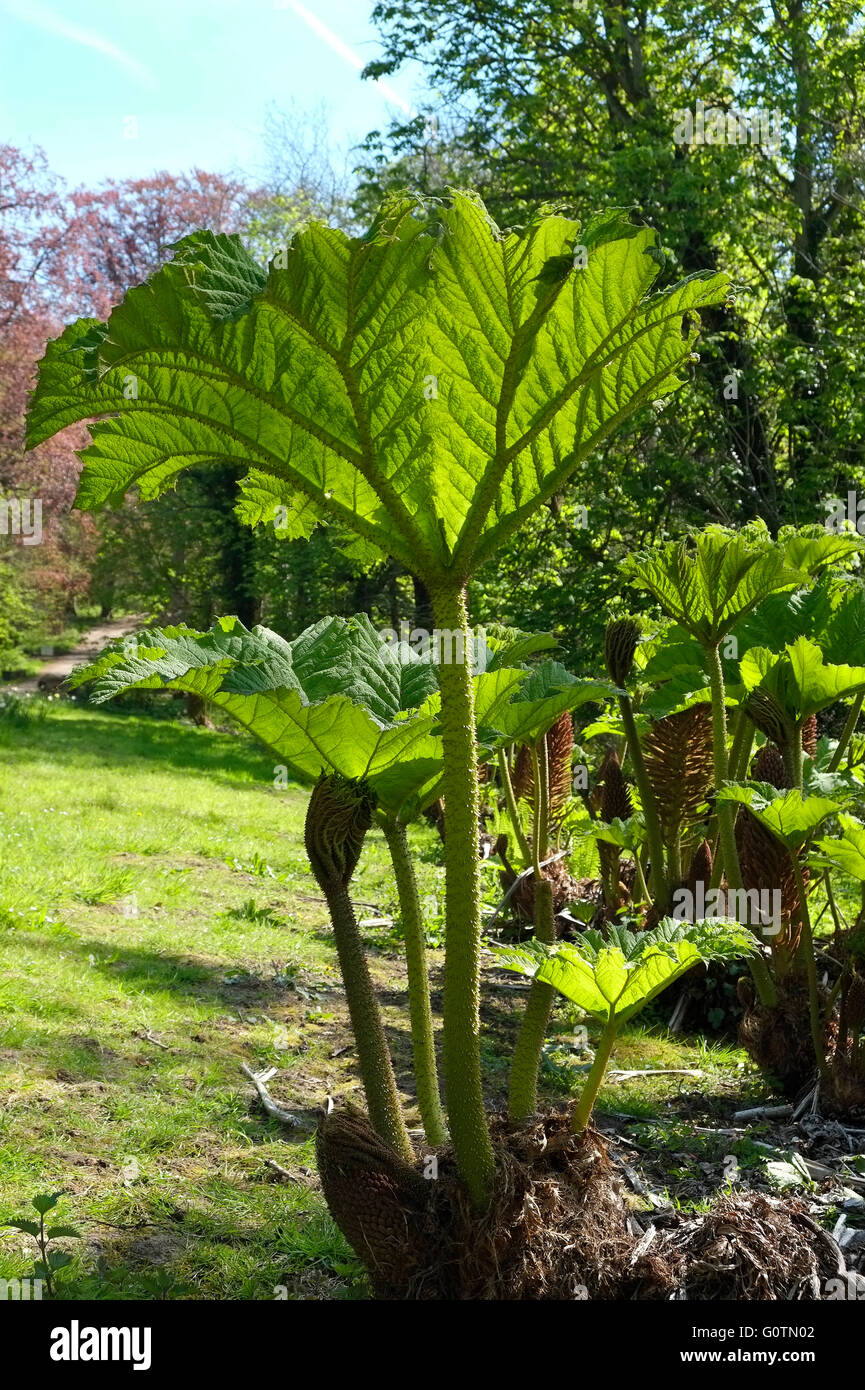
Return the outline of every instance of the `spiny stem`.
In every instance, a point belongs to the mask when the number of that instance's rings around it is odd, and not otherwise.
[[[681,839],[678,827],[668,842],[668,864],[669,878],[671,885],[680,885],[682,878]]]
[[[800,954],[803,960],[808,983],[810,1027],[819,1076],[824,1080],[828,1079],[829,1069],[825,1054],[825,1041],[820,1011],[820,1003],[813,935],[803,876],[798,856],[795,852],[791,850],[791,857],[800,905],[802,928],[802,936],[800,946]]]
[[[736,718],[736,723],[728,760],[728,774],[729,780],[736,781],[742,780],[746,773],[756,731],[756,726],[740,705]]]
[[[716,792],[728,778],[728,767],[725,687],[719,648],[718,644],[706,647],[712,702],[714,770]],[[739,892],[744,888],[735,839],[735,809],[730,802],[717,803],[716,810],[723,868],[729,888]],[[759,999],[765,1007],[775,1007],[777,1003],[777,991],[763,956],[750,956],[749,965]],[[721,867],[716,865],[719,876],[720,881]]]
[[[537,1082],[543,1045],[546,1037],[553,997],[553,987],[534,978],[531,985],[524,1015],[512,1059],[509,1084],[509,1117],[514,1120],[523,1120],[537,1108]],[[531,746],[534,788],[534,806],[532,850],[535,938],[549,946],[555,943],[555,922],[552,884],[544,877],[542,867],[548,848],[548,836],[546,811],[548,792],[548,766],[545,741],[539,747]]]
[[[647,902],[650,900],[648,887],[646,882],[642,864],[640,857],[639,850],[635,849],[633,855],[636,877],[642,900]]]
[[[364,797],[361,785],[335,775],[320,778],[310,799],[305,826],[305,844],[311,867],[328,905],[370,1119],[377,1132],[405,1161],[414,1162],[414,1151],[406,1129],[378,1003],[349,894],[350,879],[360,853],[365,834],[372,820],[372,799]]]
[[[508,815],[523,858],[523,866],[527,866],[531,861],[531,849],[519,818],[519,812],[505,750],[501,749],[498,753],[497,759],[503,787]]]
[[[481,918],[481,888],[478,825],[479,802],[474,697],[468,657],[471,650],[465,594],[463,588],[437,588],[431,593],[437,630],[463,641],[462,660],[454,660],[453,639],[438,668],[441,697],[441,729],[444,761],[443,790],[445,805],[446,953],[444,991],[443,1061],[447,1112],[457,1165],[475,1207],[487,1205],[496,1166],[484,1106],[480,1061],[479,1014]]]
[[[789,742],[784,747],[784,760],[794,788],[801,792],[803,788],[803,761],[802,730],[801,725],[791,729],[792,736]]]
[[[591,1068],[571,1118],[571,1132],[580,1134],[588,1125],[617,1036],[618,1030],[615,1013],[611,1010],[611,1014],[602,1031]]]
[[[414,1162],[414,1152],[405,1125],[379,1009],[347,888],[330,883],[320,883],[322,890],[327,899],[349,1011],[371,1122],[378,1133],[398,1153],[409,1162]]]
[[[438,1090],[438,1070],[435,1064],[435,1035],[432,1029],[432,1010],[430,1004],[430,980],[427,973],[427,950],[417,882],[406,836],[406,827],[392,816],[384,816],[381,821],[394,869],[402,928],[406,951],[406,972],[409,977],[409,1016],[412,1021],[412,1046],[414,1054],[414,1079],[417,1085],[417,1104],[429,1144],[444,1144],[448,1134]]]
[[[835,750],[829,765],[829,772],[837,771],[845,752],[850,744],[865,700],[865,692],[861,692],[854,700]]]
[[[516,1121],[524,1119],[535,1111],[537,1106],[537,1083],[543,1046],[547,1035],[554,991],[551,985],[532,979],[525,1011],[512,1058],[509,1081],[509,1117]],[[537,940],[550,945],[555,943],[555,927],[553,889],[552,884],[538,874],[536,869],[534,878],[535,934]]]
[[[440,1098],[426,956],[425,934],[416,878],[408,844],[405,826],[392,817],[384,817],[382,824],[395,875],[405,949],[408,982],[409,1010],[419,1110],[427,1139],[432,1146],[446,1143],[447,1132]]]

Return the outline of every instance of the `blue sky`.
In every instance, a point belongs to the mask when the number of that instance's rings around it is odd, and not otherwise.
[[[377,54],[376,35],[369,21],[371,0],[191,0],[0,0],[0,140],[27,148],[36,143],[46,151],[51,166],[70,183],[94,185],[107,178],[139,177],[164,168],[174,173],[195,166],[223,172],[260,169],[263,156],[261,134],[269,102],[309,113],[325,106],[334,142],[343,148],[360,140],[366,132],[413,108],[420,93],[419,79],[407,71],[380,85],[361,81],[357,65]]]

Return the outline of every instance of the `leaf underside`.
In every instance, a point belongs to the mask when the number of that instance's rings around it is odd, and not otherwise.
[[[170,489],[183,469],[230,461],[245,468],[238,511],[250,523],[274,521],[284,535],[308,534],[319,519],[335,519],[436,586],[462,581],[634,410],[675,390],[695,349],[699,309],[722,301],[729,289],[725,275],[698,275],[652,296],[649,291],[657,273],[656,234],[615,209],[583,225],[561,216],[537,217],[521,231],[502,235],[473,196],[459,193],[425,205],[406,195],[386,200],[369,234],[359,238],[313,223],[264,272],[235,238],[199,231],[176,245],[174,261],[127,295],[105,324],[80,320],[47,348],[30,408],[27,439],[31,448],[72,422],[96,417],[76,500],[83,510],[119,503],[133,486],[147,499]],[[575,247],[586,246],[585,268],[574,268]]]
[[[221,618],[207,634],[180,627],[144,631],[113,646],[95,662],[73,673],[70,687],[91,686],[91,699],[98,704],[131,689],[171,689],[196,694],[225,710],[273,753],[276,760],[302,781],[313,781],[323,770],[369,781],[384,812],[408,819],[437,797],[442,768],[442,745],[438,730],[440,699],[432,656],[420,656],[406,643],[384,641],[364,614],[352,619],[324,618],[290,643],[265,627],[248,630],[237,618]],[[480,718],[495,719],[527,675],[524,670],[505,668],[475,676],[475,696]]]

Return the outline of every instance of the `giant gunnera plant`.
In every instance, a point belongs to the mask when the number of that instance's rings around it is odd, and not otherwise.
[[[333,520],[416,576],[429,590],[440,645],[437,671],[445,814],[446,948],[443,1012],[443,1079],[450,1144],[467,1210],[484,1223],[501,1174],[482,1092],[479,1026],[481,906],[478,830],[478,748],[466,596],[468,580],[631,414],[665,398],[682,384],[695,355],[700,310],[726,299],[729,280],[722,274],[699,274],[652,292],[662,261],[656,233],[615,209],[580,223],[560,215],[539,215],[512,233],[499,231],[478,199],[464,192],[441,200],[388,197],[366,235],[354,237],[316,223],[305,228],[265,268],[254,262],[238,238],[200,231],[176,244],[173,261],[126,295],[105,323],[80,320],[48,347],[30,409],[28,437],[31,448],[74,421],[93,420],[76,502],[84,510],[118,502],[134,487],[145,500],[169,490],[183,470],[229,462],[241,469],[238,512],[249,524],[277,522],[283,534],[297,537]],[[336,1116],[329,1161],[324,1130],[325,1189],[344,1228],[352,1227],[353,1187],[339,1176],[382,1162],[382,1142],[364,1143],[353,1117]],[[319,827],[312,848],[333,887],[344,875],[374,808],[355,787],[331,783],[327,801],[347,795],[350,851]],[[405,1229],[406,1198],[392,1229]]]

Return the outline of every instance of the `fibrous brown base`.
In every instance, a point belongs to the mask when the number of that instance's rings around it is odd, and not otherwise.
[[[828,1282],[839,1275],[838,1251],[830,1237],[811,1220],[802,1204],[755,1192],[723,1199],[712,1212],[685,1219],[676,1230],[664,1233],[658,1255],[669,1281],[667,1297],[675,1296],[693,1300],[747,1300],[752,1301],[797,1300],[817,1301],[826,1296]]]
[[[413,1169],[385,1150],[361,1115],[342,1112],[325,1118],[316,1138],[323,1186],[333,1216],[368,1269],[377,1295],[389,1299],[572,1300],[791,1298],[819,1298],[823,1282],[838,1272],[830,1243],[799,1206],[751,1193],[724,1200],[713,1213],[675,1221],[671,1228],[643,1232],[631,1216],[620,1173],[595,1129],[571,1137],[565,1115],[543,1116],[518,1129],[499,1116],[490,1121],[498,1172],[493,1199],[484,1214],[471,1208],[448,1151],[422,1155]]]

